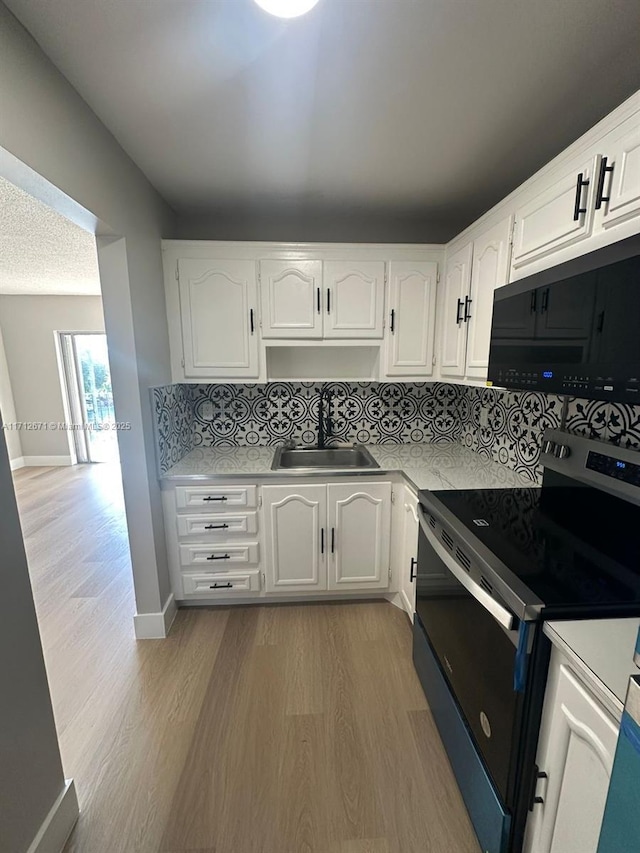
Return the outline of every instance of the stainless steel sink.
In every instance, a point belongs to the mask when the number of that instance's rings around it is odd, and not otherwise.
[[[358,446],[347,448],[327,448],[323,449],[311,448],[297,448],[291,449],[280,447],[276,451],[272,465],[272,470],[307,470],[330,469],[375,469],[380,467],[366,448]]]

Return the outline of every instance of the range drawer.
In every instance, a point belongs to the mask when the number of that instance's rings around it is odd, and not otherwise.
[[[257,486],[246,485],[248,486],[224,486],[218,487],[196,486],[182,486],[176,487],[176,503],[178,509],[201,508],[225,511],[230,508],[253,508],[257,506]]]
[[[243,572],[225,572],[183,576],[183,590],[185,595],[202,595],[208,598],[246,592],[258,592],[260,588],[260,576],[258,570]]]
[[[225,513],[184,515],[177,515],[178,535],[182,537],[195,536],[203,536],[207,538],[216,539],[234,534],[255,534],[257,530],[257,513],[252,511],[247,513],[229,514]]]
[[[259,548],[258,543],[235,544],[224,543],[216,544],[183,544],[179,545],[180,562],[183,567],[198,565],[205,566],[210,569],[215,568],[223,572],[229,566],[240,564],[249,565],[257,565],[259,561]]]

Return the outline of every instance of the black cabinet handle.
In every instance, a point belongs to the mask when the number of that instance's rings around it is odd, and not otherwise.
[[[603,203],[610,201],[610,195],[604,196],[604,185],[607,173],[613,173],[614,169],[614,165],[607,165],[608,161],[608,157],[603,157],[601,161],[600,169],[597,188],[595,206],[596,210],[601,208]]]
[[[227,588],[233,588],[233,587],[232,583],[228,583],[222,584],[215,583],[209,586],[210,589]]]
[[[457,305],[456,322],[458,325],[462,323],[463,319],[461,315],[461,311],[463,310],[464,304],[462,300],[458,298]]]
[[[410,582],[413,582],[416,578],[416,574],[415,569],[417,565],[417,561],[415,558],[411,558],[410,569]]]
[[[546,288],[543,293],[541,308],[540,313],[543,314],[548,310],[549,302],[549,296],[550,288]]]
[[[605,311],[603,311],[598,315],[597,328],[597,333],[602,333],[604,328],[605,315]]]
[[[537,785],[538,779],[547,779],[548,775],[544,771],[540,771],[536,764],[532,780],[531,781],[531,789],[529,797],[529,812],[533,811],[534,804],[544,804],[544,799],[536,794]]]
[[[573,221],[579,220],[580,215],[587,212],[587,208],[581,206],[582,191],[583,187],[588,187],[590,182],[589,179],[584,180],[584,175],[582,172],[578,174],[576,188]]]
[[[228,500],[226,496],[216,497],[208,496],[203,498],[203,501],[207,502],[218,501],[225,502]]]
[[[207,561],[226,560],[230,560],[230,556],[228,553],[223,555],[218,556],[213,554],[211,556],[207,557]]]
[[[204,529],[206,530],[221,529],[226,529],[230,526],[229,525],[225,523],[221,524],[212,524],[206,525]]]
[[[535,314],[537,309],[537,290],[533,290],[531,293],[530,312],[531,313]]]
[[[390,315],[390,329],[391,333],[395,333],[395,311],[396,310],[392,309]]]
[[[321,528],[321,554],[324,554],[325,546],[325,533],[324,528]]]
[[[254,310],[252,307],[250,310],[250,330],[252,335],[253,335],[255,331],[254,316]]]
[[[330,307],[331,293],[330,288],[327,288],[327,312],[329,315],[330,311]]]
[[[467,321],[472,318],[469,310],[469,308],[473,301],[469,296],[465,296],[464,313],[464,322],[469,322]]]
[[[331,554],[335,553],[335,528],[331,528]]]
[[[317,287],[317,313],[320,314],[321,312],[321,292],[320,287]]]

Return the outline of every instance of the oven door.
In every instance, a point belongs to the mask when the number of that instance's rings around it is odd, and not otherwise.
[[[471,731],[475,745],[503,803],[509,808],[513,801],[515,743],[518,736],[523,694],[515,689],[514,678],[521,663],[519,653],[519,621],[504,604],[486,591],[469,575],[443,543],[442,532],[431,528],[420,506],[420,526],[418,559],[416,612],[429,644],[467,726]]]

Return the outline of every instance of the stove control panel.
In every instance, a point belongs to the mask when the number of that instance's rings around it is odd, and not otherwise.
[[[629,501],[640,506],[640,450],[620,447],[604,441],[592,439],[555,429],[547,429],[543,436],[541,460],[545,470],[551,470]]]
[[[591,451],[588,453],[586,467],[590,470],[595,471],[599,473],[636,486],[640,486],[640,465],[601,453]]]

